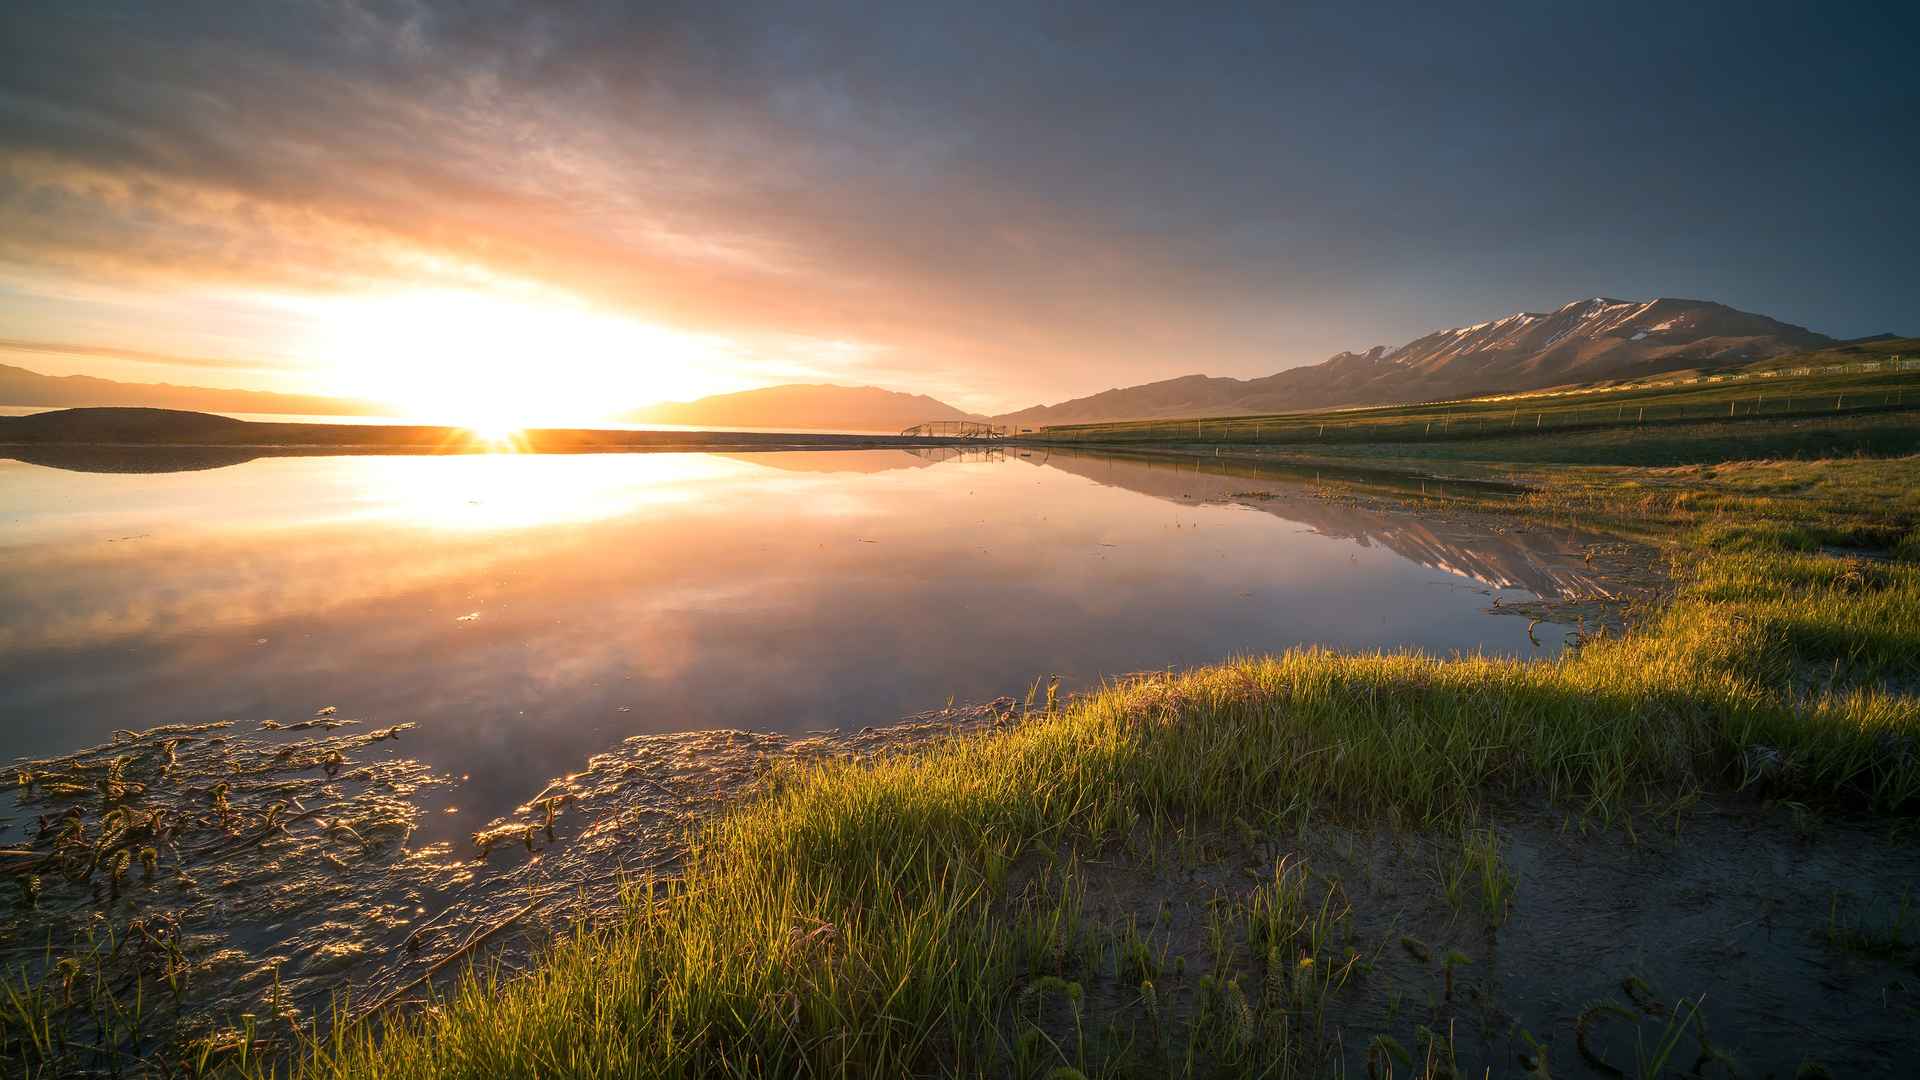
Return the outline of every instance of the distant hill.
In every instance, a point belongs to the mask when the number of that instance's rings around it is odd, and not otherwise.
[[[7,365],[0,365],[0,404],[60,407],[123,406],[165,408],[214,412],[242,412],[272,414],[381,415],[388,411],[370,403],[332,397],[159,384],[127,383],[81,375],[50,376]]]
[[[245,421],[198,412],[142,407],[86,407],[40,413],[22,417],[0,417],[0,441],[23,444],[96,444],[157,445],[229,442],[254,426]]]
[[[923,422],[942,420],[985,420],[930,397],[889,391],[873,387],[852,387],[824,384],[789,384],[702,398],[691,402],[669,403],[634,410],[620,417],[627,422],[719,427],[786,428],[895,432]]]
[[[1362,353],[1343,352],[1320,364],[1247,380],[1193,375],[1130,387],[995,417],[998,422],[1022,426],[1114,420],[1273,413],[1356,405],[1406,403],[1637,377],[1668,371],[1752,362],[1836,345],[1834,339],[1803,328],[1707,301],[1672,299],[1625,301],[1598,297],[1570,303],[1550,313],[1516,313],[1494,321],[1431,333],[1398,348],[1376,347]]]
[[[1840,342],[1812,351],[1773,358],[1751,365],[1758,369],[1847,364],[1887,360],[1892,357],[1920,358],[1920,337],[1904,337],[1884,333],[1867,337]]]

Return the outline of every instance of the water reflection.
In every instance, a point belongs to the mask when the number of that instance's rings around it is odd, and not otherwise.
[[[1464,487],[1499,491],[1507,486],[1478,480],[1443,479],[1364,469],[1331,470],[1226,459],[1124,456],[1067,451],[1049,453],[1031,460],[1103,483],[1168,500],[1199,499],[1234,502],[1303,524],[1326,536],[1349,539],[1363,546],[1379,544],[1413,562],[1474,580],[1496,589],[1525,589],[1543,597],[1608,595],[1608,586],[1578,558],[1586,538],[1572,531],[1520,522],[1495,533],[1483,525],[1439,516],[1384,512],[1318,496],[1301,485],[1333,481],[1396,494],[1440,493]]]
[[[214,469],[243,464],[261,455],[261,451],[250,448],[187,447],[151,447],[132,452],[124,448],[83,446],[10,446],[4,448],[6,457],[50,468],[76,472],[149,474]]]
[[[1030,457],[986,451],[924,456],[889,450],[774,454],[263,458],[226,469],[148,475],[70,472],[0,461],[0,757],[50,753],[106,738],[113,729],[210,720],[300,719],[324,704],[374,723],[420,722],[409,751],[466,781],[448,833],[493,814],[628,734],[719,727],[791,731],[879,722],[953,700],[984,701],[1054,672],[1081,686],[1115,673],[1186,665],[1297,644],[1532,653],[1523,621],[1486,615],[1489,590],[1516,599],[1581,587],[1576,538],[1552,533],[1497,535],[1314,499],[1280,477],[1076,454]],[[1208,503],[1255,487],[1278,489],[1279,497]]]
[[[440,457],[371,457],[357,471],[357,517],[382,524],[489,531],[516,530],[585,523],[641,513],[659,514],[666,505],[700,501],[740,473],[737,464],[720,455],[666,454],[551,456],[521,454],[493,454]]]

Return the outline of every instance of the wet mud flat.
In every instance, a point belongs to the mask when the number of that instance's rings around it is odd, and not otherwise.
[[[1021,992],[1004,1016],[1004,1035],[1036,1067],[1073,1059],[1128,1075],[1197,1060],[1258,1071],[1281,1062],[1307,1076],[1906,1076],[1920,1052],[1920,850],[1912,825],[1819,819],[1797,805],[1725,796],[1608,822],[1582,821],[1559,808],[1507,806],[1463,832],[1386,831],[1310,822],[1267,837],[1246,827],[1197,829],[1174,846],[1133,843],[1026,859],[1005,902],[1009,916],[1062,911],[1059,934],[1029,947]]]
[[[165,1071],[247,1050],[272,1053],[339,1020],[425,997],[475,963],[499,961],[511,969],[556,936],[623,911],[623,890],[675,875],[693,821],[747,792],[778,763],[896,753],[1009,722],[1011,701],[938,711],[886,726],[805,735],[712,731],[634,737],[537,790],[520,806],[459,842],[410,843],[435,799],[458,784],[404,753],[412,724],[372,729],[327,709],[300,723],[174,725],[117,733],[113,741],[53,758],[15,762],[4,771],[10,789],[0,811],[0,874],[10,895],[0,899],[0,961],[14,997],[0,1019],[0,1063],[54,1076],[140,1066]]]
[[[209,1018],[247,1013],[294,1022],[315,983],[331,979],[363,958],[368,934],[399,923],[446,870],[406,846],[426,791],[446,782],[417,762],[376,749],[399,740],[411,725],[280,742],[235,734],[228,722],[119,732],[114,741],[51,759],[17,762],[8,768],[7,845],[0,863],[12,896],[0,913],[0,948],[11,984],[20,989],[5,1029],[5,1053],[79,1069],[159,1050],[233,1038]],[[300,728],[323,731],[343,723],[322,715]]]

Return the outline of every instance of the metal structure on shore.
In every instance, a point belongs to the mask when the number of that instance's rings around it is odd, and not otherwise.
[[[928,422],[904,429],[900,435],[918,437],[947,437],[993,439],[1006,437],[1007,431],[1006,427],[972,421],[945,420]]]

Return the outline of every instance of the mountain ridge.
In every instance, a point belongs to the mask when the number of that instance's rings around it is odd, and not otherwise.
[[[704,397],[692,401],[662,403],[623,412],[618,418],[627,422],[709,426],[831,428],[893,432],[925,422],[943,420],[987,420],[930,397],[869,386],[854,387],[824,383],[796,383],[779,385]]]
[[[1550,312],[1517,312],[1486,322],[1431,332],[1394,349],[1379,345],[1362,352],[1341,352],[1322,362],[1249,379],[1192,375],[1133,386],[1004,414],[994,420],[1015,426],[1207,415],[1245,415],[1352,406],[1393,404],[1542,389],[1564,384],[1637,377],[1709,363],[1743,363],[1834,344],[1835,339],[1801,327],[1710,301],[1670,298],[1636,301],[1598,296],[1571,302]]]
[[[1598,296],[1571,302],[1549,312],[1517,312],[1485,322],[1430,332],[1400,346],[1340,352],[1322,362],[1246,379],[1194,373],[1101,392],[987,418],[924,395],[873,387],[818,383],[785,384],[627,410],[617,417],[629,422],[693,426],[893,432],[931,420],[989,420],[1017,428],[1117,420],[1263,414],[1449,399],[1643,377],[1680,369],[1753,362],[1843,343],[1812,330],[1710,301],[1670,298],[1636,301]],[[123,383],[84,375],[50,376],[0,364],[0,404],[53,406],[147,406],[223,412],[377,415],[385,411],[376,405],[339,398],[160,384]]]
[[[166,383],[132,383],[85,375],[54,376],[0,363],[0,405],[67,407],[137,407],[168,408],[202,412],[237,412],[292,415],[317,414],[350,416],[381,415],[387,411],[373,404],[345,398],[237,389],[188,386]]]

